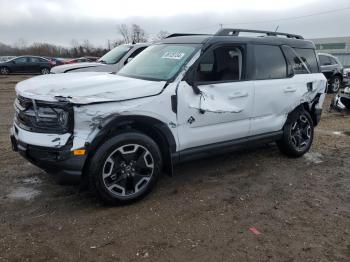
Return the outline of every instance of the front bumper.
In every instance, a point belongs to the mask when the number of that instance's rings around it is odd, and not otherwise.
[[[59,148],[46,147],[35,145],[29,144],[19,140],[14,134],[11,134],[12,149],[17,152],[22,156],[33,164],[47,172],[53,174],[57,178],[59,182],[63,183],[76,184],[81,182],[82,173],[83,169],[86,159],[86,155],[78,156],[74,155],[69,144]]]

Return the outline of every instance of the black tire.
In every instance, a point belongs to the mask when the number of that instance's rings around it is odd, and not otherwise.
[[[49,74],[50,73],[50,69],[45,67],[46,68],[42,68],[40,71],[40,73],[44,75],[45,74]]]
[[[149,193],[156,183],[160,175],[162,168],[162,158],[160,150],[156,143],[149,137],[136,131],[129,132],[120,134],[110,138],[103,143],[97,150],[91,160],[88,173],[90,189],[104,202],[111,205],[131,203],[144,197]],[[136,152],[131,152],[133,150]]]
[[[312,119],[309,113],[305,109],[299,108],[291,112],[288,117],[283,129],[283,136],[277,143],[278,146],[281,152],[291,157],[299,157],[305,154],[309,150],[311,146],[313,141],[314,131],[314,127]]]
[[[11,72],[9,68],[5,67],[0,67],[0,74],[3,75],[7,75],[11,73],[9,72]]]
[[[337,93],[341,87],[342,85],[342,80],[340,76],[334,76],[330,79],[329,86],[329,93]]]

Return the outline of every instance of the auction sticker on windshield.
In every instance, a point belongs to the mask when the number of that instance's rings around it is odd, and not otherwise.
[[[183,58],[185,54],[186,53],[176,52],[167,52],[163,54],[162,58],[169,59],[174,59],[179,60]]]

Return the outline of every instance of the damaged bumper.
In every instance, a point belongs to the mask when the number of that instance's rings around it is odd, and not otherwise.
[[[41,139],[37,137],[37,140],[33,140],[33,133],[22,130],[14,125],[11,131],[11,137],[12,149],[18,153],[33,164],[47,172],[55,175],[60,182],[74,184],[81,182],[82,172],[86,159],[86,155],[74,155],[71,150],[72,146],[68,142],[69,136],[67,137],[66,142],[62,147],[53,146],[50,143],[45,145],[45,136],[50,134],[36,134],[42,137]],[[64,141],[65,136],[62,134]],[[52,143],[56,142],[48,141]]]

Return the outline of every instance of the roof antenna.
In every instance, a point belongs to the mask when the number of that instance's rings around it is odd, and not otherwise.
[[[275,30],[276,33],[279,28],[279,26],[278,24]]]

